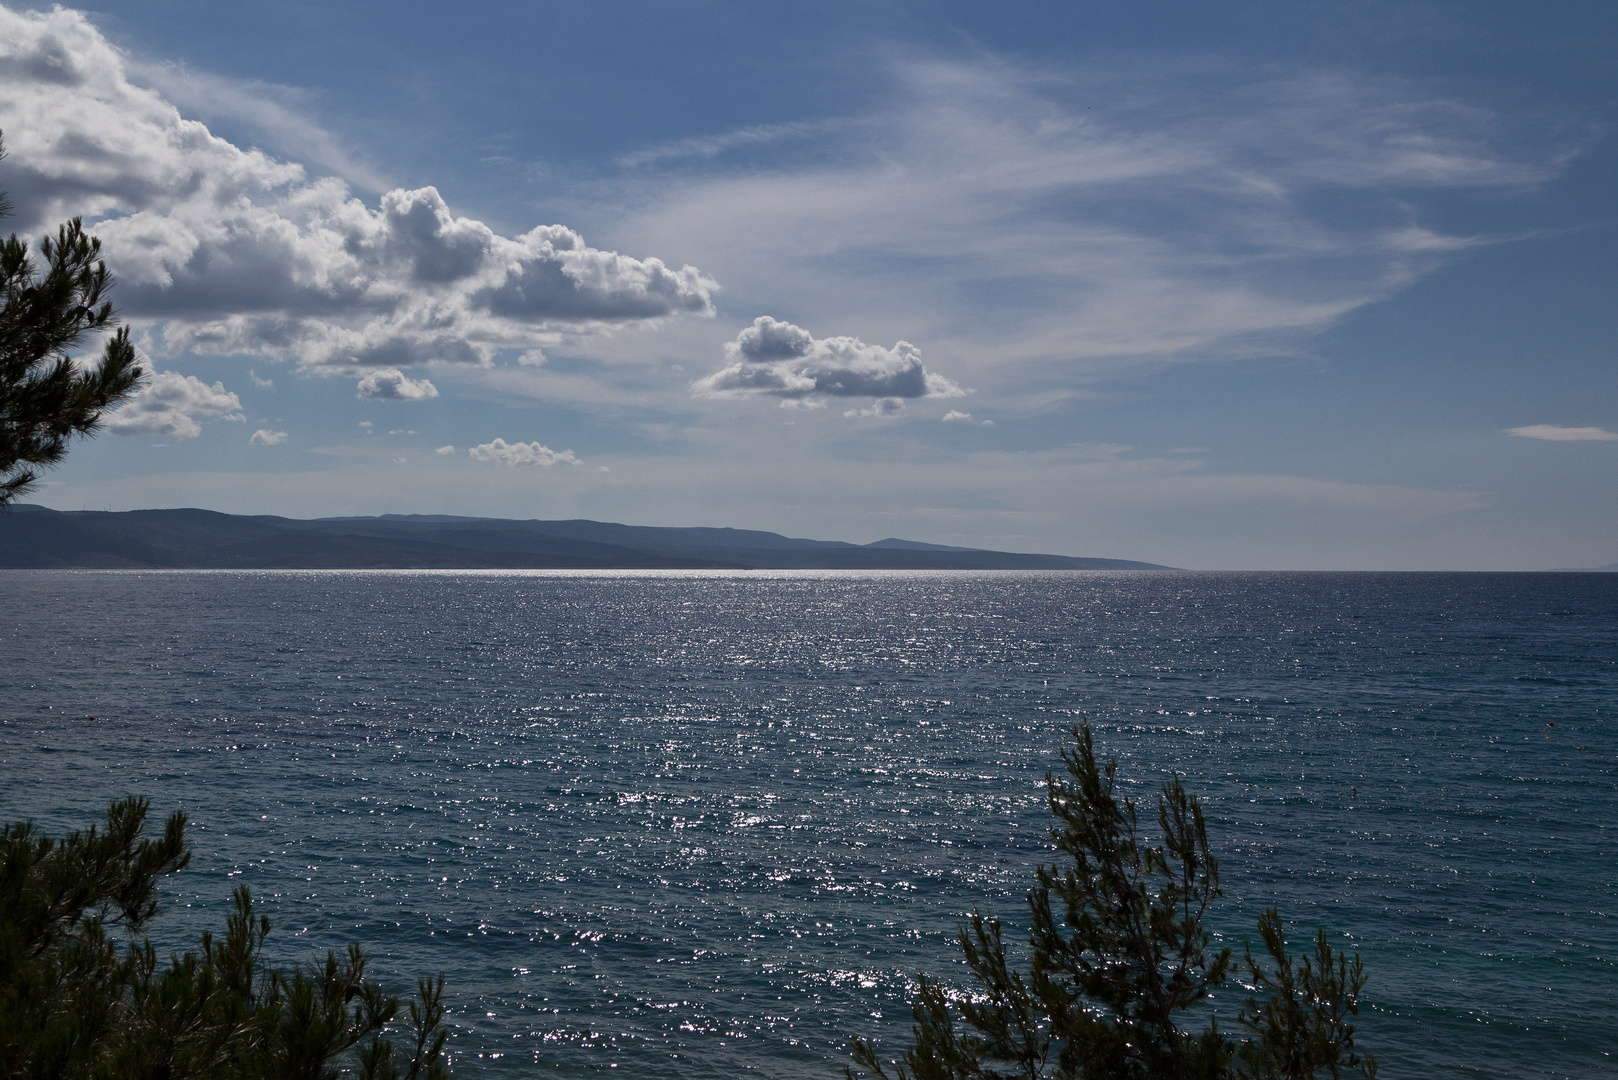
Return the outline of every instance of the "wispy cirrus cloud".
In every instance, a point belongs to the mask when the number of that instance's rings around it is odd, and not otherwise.
[[[633,169],[653,164],[663,164],[690,159],[707,160],[737,149],[768,146],[785,142],[809,139],[844,132],[861,125],[862,121],[851,118],[831,118],[823,120],[749,126],[720,134],[679,139],[621,156],[616,161],[621,167]]]
[[[337,137],[313,120],[299,107],[308,104],[307,90],[252,80],[232,79],[168,62],[146,62],[125,56],[126,72],[138,83],[153,90],[189,116],[205,121],[226,117],[266,136],[276,149],[291,159],[324,170],[363,190],[378,194],[394,187],[381,173],[356,159]]]
[[[1618,441],[1618,432],[1612,432],[1600,427],[1574,427],[1544,424],[1507,428],[1506,433],[1512,436],[1547,441]]]
[[[1505,119],[1414,83],[1329,72],[1247,74],[1224,69],[1123,67],[1081,73],[1031,71],[987,60],[896,62],[890,103],[827,137],[828,153],[730,169],[718,155],[705,172],[672,174],[624,226],[626,232],[687,253],[730,284],[730,303],[804,314],[833,310],[866,338],[889,333],[923,345],[938,364],[987,393],[1026,393],[1044,402],[1071,392],[1089,377],[1139,363],[1218,358],[1289,347],[1355,309],[1396,292],[1458,252],[1499,239],[1448,235],[1421,216],[1424,194],[1528,188],[1556,176],[1579,144],[1523,135]]]

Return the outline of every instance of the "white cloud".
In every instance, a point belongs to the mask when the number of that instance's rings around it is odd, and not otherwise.
[[[1599,427],[1567,427],[1555,425],[1542,424],[1518,427],[1507,429],[1507,434],[1512,436],[1549,441],[1609,441],[1618,440],[1618,432],[1611,432]]]
[[[497,438],[492,441],[469,449],[468,454],[476,460],[499,463],[509,467],[522,466],[533,466],[549,468],[559,464],[577,465],[581,463],[571,450],[554,451],[538,442],[520,442],[508,444],[503,438]]]
[[[258,377],[253,369],[249,369],[249,379],[256,389],[273,390],[275,385],[272,379]]]
[[[889,417],[901,415],[906,410],[902,399],[889,397],[877,399],[870,407],[846,410],[842,415],[846,418],[877,417]]]
[[[1387,231],[1380,239],[1392,250],[1410,252],[1442,252],[1462,250],[1488,242],[1478,237],[1454,237],[1442,235],[1416,225],[1409,225],[1402,229]]]
[[[164,371],[155,373],[124,405],[106,415],[106,429],[120,435],[159,434],[181,439],[194,438],[202,432],[197,417],[224,417],[231,420],[242,420],[240,399],[217,381],[210,386],[193,376]]]
[[[452,455],[456,452],[456,448],[452,445],[445,445],[437,448],[434,452],[440,456],[448,456]]]
[[[868,344],[849,336],[815,339],[809,332],[793,324],[763,315],[725,346],[730,365],[692,384],[695,392],[709,396],[765,395],[788,399],[814,399],[826,397],[871,397],[891,399],[958,396],[966,392],[946,377],[924,369],[918,348],[902,340],[890,349]]]
[[[1524,137],[1504,118],[1444,99],[1425,87],[1388,79],[1305,72],[1260,76],[1204,64],[1169,70],[1121,63],[1050,72],[990,60],[895,64],[895,98],[843,132],[831,153],[783,158],[781,165],[670,176],[663,190],[621,228],[623,236],[684,253],[731,284],[731,296],[756,310],[828,311],[924,344],[931,364],[994,395],[1016,394],[1045,403],[1074,392],[1079,381],[1130,365],[1184,358],[1213,359],[1288,347],[1361,305],[1386,297],[1462,249],[1501,238],[1444,236],[1420,222],[1425,191],[1531,186],[1557,175],[1569,152],[1558,136]]]
[[[969,413],[957,410],[950,410],[941,417],[942,422],[971,422],[973,416]]]
[[[270,84],[259,81],[229,79],[171,63],[143,63],[125,58],[126,70],[137,82],[154,90],[182,110],[201,118],[222,117],[245,124],[266,136],[294,158],[322,167],[365,189],[377,193],[392,187],[374,171],[356,162],[334,136],[284,102],[295,103],[308,95],[297,88]]]
[[[234,146],[182,114],[158,92],[130,81],[131,68],[82,13],[61,9],[34,14],[0,9],[0,124],[8,144],[7,184],[25,232],[78,214],[89,220],[119,281],[119,307],[129,319],[165,321],[163,339],[168,349],[292,358],[305,367],[353,365],[392,368],[424,363],[487,363],[498,349],[536,349],[563,331],[580,332],[682,314],[711,315],[714,282],[697,270],[590,248],[575,231],[551,224],[511,238],[451,211],[433,187],[388,191],[374,208],[353,197],[341,178],[310,179],[302,167]]]
[[[397,368],[387,368],[369,373],[358,381],[356,396],[361,399],[378,400],[422,400],[438,397],[438,389],[427,379],[413,380],[403,375]]]
[[[284,431],[275,431],[268,429],[259,429],[254,432],[249,441],[250,445],[267,446],[278,445],[287,439],[288,433]]]
[[[757,125],[735,130],[718,135],[683,139],[622,156],[617,161],[624,168],[636,168],[645,165],[692,158],[707,159],[737,148],[762,146],[789,140],[797,140],[836,132],[854,125],[855,121],[834,118],[820,121]]]

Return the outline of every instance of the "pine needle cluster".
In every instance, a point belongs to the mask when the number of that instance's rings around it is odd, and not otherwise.
[[[183,814],[170,816],[160,838],[143,837],[148,802],[131,798],[111,804],[103,825],[55,839],[40,835],[31,823],[13,824],[0,833],[0,1077],[13,1080],[328,1080],[346,1076],[369,1080],[449,1080],[442,978],[421,980],[404,1022],[395,1025],[400,1003],[366,975],[367,958],[358,945],[293,970],[272,968],[262,953],[271,922],[255,912],[247,888],[237,888],[223,937],[203,934],[199,949],[161,963],[144,930],[157,912],[157,879],[185,868],[190,859]]]
[[[1230,949],[1215,949],[1206,917],[1221,893],[1218,862],[1210,855],[1202,807],[1175,776],[1163,784],[1158,800],[1158,843],[1143,838],[1134,802],[1115,793],[1116,762],[1097,763],[1089,725],[1082,725],[1063,752],[1066,776],[1046,776],[1058,864],[1040,866],[1027,899],[1030,928],[1025,969],[1013,965],[1000,921],[975,910],[958,938],[974,986],[957,993],[923,974],[913,1007],[913,1040],[900,1061],[884,1064],[875,1044],[856,1038],[852,1054],[860,1071],[887,1080],[917,1080],[1298,1080],[1322,1075],[1375,1077],[1376,1062],[1354,1050],[1354,1025],[1365,980],[1360,958],[1334,953],[1321,930],[1312,956],[1295,958],[1288,953],[1278,912],[1270,908],[1257,921],[1267,957],[1245,956],[1245,973],[1253,991],[1235,1017],[1241,1040],[1220,1029],[1209,999],[1235,975]]]
[[[134,391],[145,375],[126,327],[118,329],[106,343],[98,363],[81,365],[73,355],[87,336],[113,327],[117,320],[107,295],[114,282],[100,256],[100,241],[84,232],[76,217],[39,244],[40,266],[31,256],[28,245],[14,234],[0,243],[0,507],[12,502],[35,486],[41,469],[57,464],[65,456],[71,437],[93,433],[104,413]],[[0,218],[9,213],[11,207],[0,194]]]

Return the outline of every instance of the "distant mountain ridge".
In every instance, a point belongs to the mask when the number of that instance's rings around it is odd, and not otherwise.
[[[1004,552],[944,546],[890,538],[866,545],[786,537],[775,533],[730,528],[633,526],[580,519],[559,521],[514,520],[433,515],[389,515],[308,520],[224,514],[197,508],[116,512],[60,511],[24,504],[0,512],[0,568],[339,569],[881,569],[1168,570],[1172,568],[1137,561]]]

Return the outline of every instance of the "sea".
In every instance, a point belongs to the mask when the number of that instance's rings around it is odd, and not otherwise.
[[[1219,941],[1241,955],[1262,910],[1277,907],[1298,949],[1324,928],[1333,947],[1361,955],[1368,975],[1356,1036],[1387,1077],[1602,1077],[1618,1065],[1618,574],[1377,573],[0,571],[0,817],[57,833],[94,824],[114,797],[148,797],[154,822],[183,809],[196,855],[188,869],[165,880],[153,940],[170,952],[221,926],[239,885],[273,921],[270,958],[294,965],[356,940],[373,956],[372,975],[401,994],[422,974],[444,974],[455,1076],[839,1077],[857,1035],[894,1057],[907,1045],[918,972],[970,990],[955,934],[974,908],[1001,917],[1016,940],[1035,867],[1053,859],[1045,784],[1075,726],[1085,721],[1150,829],[1161,784],[1174,774],[1203,805],[1224,891],[1211,919]],[[1242,990],[1235,985],[1212,1006],[1232,1018]]]

